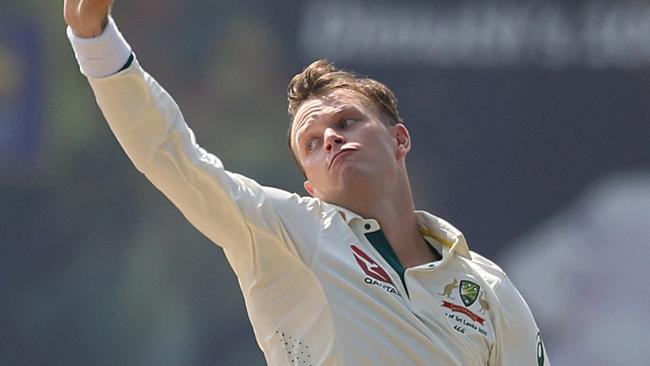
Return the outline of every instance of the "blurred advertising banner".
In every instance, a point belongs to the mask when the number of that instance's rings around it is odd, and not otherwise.
[[[12,165],[17,162],[36,158],[40,145],[40,130],[42,123],[43,93],[42,47],[38,25],[26,19],[2,17],[6,19],[0,21],[0,165]]]
[[[650,3],[641,1],[598,1],[577,3],[518,1],[466,1],[414,3],[391,2],[378,4],[372,1],[332,2],[311,1],[304,14],[322,14],[317,17],[304,16],[300,42],[309,59],[325,54],[340,61],[369,62],[376,64],[411,64],[448,67],[471,67],[476,68],[523,65],[535,65],[547,68],[562,68],[574,66],[590,68],[632,68],[648,65],[650,59]]]

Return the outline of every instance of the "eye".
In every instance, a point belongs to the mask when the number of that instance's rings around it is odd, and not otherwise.
[[[343,119],[339,122],[338,127],[341,129],[345,129],[347,128],[355,122],[356,122],[356,120],[348,118],[344,118],[346,119]]]
[[[319,141],[318,139],[312,139],[308,141],[306,145],[306,150],[308,153],[313,151],[318,147]]]

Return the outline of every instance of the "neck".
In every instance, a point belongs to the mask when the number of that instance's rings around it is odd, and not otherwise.
[[[380,191],[369,196],[359,197],[345,207],[366,218],[372,218],[377,220],[402,265],[406,268],[434,261],[441,258],[423,238],[419,232],[414,211],[414,204],[408,176],[404,174],[395,178],[393,185],[383,181],[380,187],[375,187]]]

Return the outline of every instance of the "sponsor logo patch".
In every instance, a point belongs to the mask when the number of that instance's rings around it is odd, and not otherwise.
[[[366,275],[364,282],[367,284],[377,286],[392,294],[399,295],[395,287],[395,286],[387,272],[370,256],[355,245],[351,245],[352,252],[356,261]]]
[[[369,276],[377,280],[393,285],[393,283],[386,271],[378,264],[368,255],[355,245],[351,246],[355,258],[357,262],[364,272]]]

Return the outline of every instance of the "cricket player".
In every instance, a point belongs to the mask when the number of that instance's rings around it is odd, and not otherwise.
[[[412,146],[408,130],[402,122],[392,90],[377,81],[339,70],[324,60],[313,63],[291,80],[288,90],[289,110],[292,120],[288,135],[289,147],[307,180],[304,184],[308,197],[261,185],[251,179],[226,170],[220,160],[200,147],[173,99],[140,65],[109,12],[114,0],[65,0],[64,9],[67,31],[82,73],[87,77],[107,122],[136,168],[164,193],[196,228],[222,248],[239,281],[257,341],[269,365],[376,365],[537,366],[550,365],[541,337],[530,310],[510,280],[498,266],[470,250],[462,234],[450,224],[426,212],[415,210],[405,160]],[[228,128],[227,121],[219,121],[223,130]]]

